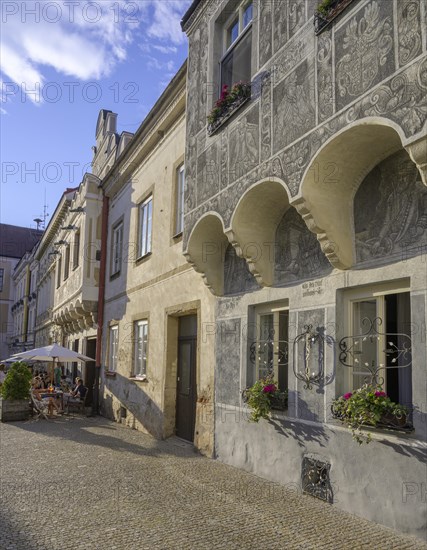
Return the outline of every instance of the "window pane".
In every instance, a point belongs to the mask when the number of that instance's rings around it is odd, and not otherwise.
[[[243,28],[247,28],[245,27],[252,21],[253,15],[253,8],[252,1],[251,3],[247,5],[244,11],[243,16]]]
[[[78,267],[79,263],[80,245],[80,231],[77,231],[74,238],[73,257],[73,268],[74,268]]]
[[[262,378],[268,375],[273,366],[273,348],[274,326],[274,318],[273,314],[268,314],[264,315],[261,315],[259,319],[260,323],[259,331],[258,354],[258,377]]]
[[[224,85],[228,85],[230,89],[235,83],[240,81],[247,82],[251,82],[251,50],[252,30],[250,29],[242,39],[237,43],[223,60],[221,64],[221,90]]]
[[[140,210],[140,235],[139,256],[143,256],[151,251],[151,244],[152,222],[152,199],[150,199],[141,205]]]
[[[356,389],[362,386],[365,382],[369,380],[371,369],[378,365],[378,357],[377,353],[378,347],[378,338],[374,336],[365,340],[360,339],[358,344],[360,353],[355,354],[353,369],[353,388]],[[354,335],[367,333],[371,323],[377,318],[377,303],[376,299],[367,300],[353,303],[353,333]]]
[[[148,326],[147,322],[138,322],[135,326],[135,352],[134,373],[136,376],[141,375],[146,373],[146,362],[147,344]]]
[[[227,38],[226,45],[227,49],[237,38],[239,33],[239,23],[237,17],[229,27],[227,31]]]

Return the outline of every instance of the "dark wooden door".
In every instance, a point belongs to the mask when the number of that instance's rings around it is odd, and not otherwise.
[[[197,391],[196,386],[197,331],[197,320],[196,316],[188,316],[180,319],[180,327],[178,341],[178,361],[177,384],[176,432],[176,435],[189,441],[194,441],[194,435]],[[188,319],[192,317],[196,319]]]
[[[88,361],[85,365],[85,371],[84,384],[88,389],[88,395],[86,401],[87,405],[91,405],[93,401],[93,388],[95,380],[95,361]],[[96,350],[96,339],[88,339],[86,345],[86,352],[85,354],[89,357],[95,358]]]

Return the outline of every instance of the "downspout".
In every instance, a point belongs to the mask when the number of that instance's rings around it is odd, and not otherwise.
[[[29,263],[26,267],[26,281],[24,299],[24,308],[23,331],[23,342],[26,343],[28,339],[28,316],[29,304],[28,299],[30,291],[31,277],[31,273]],[[25,350],[25,345],[23,349]]]
[[[102,206],[101,248],[99,283],[98,301],[97,330],[97,339],[95,363],[95,378],[93,399],[92,414],[99,414],[100,375],[101,371],[102,349],[103,324],[104,312],[105,284],[107,252],[108,213],[109,205],[109,198],[105,195],[101,184],[99,187],[101,188],[103,197]]]

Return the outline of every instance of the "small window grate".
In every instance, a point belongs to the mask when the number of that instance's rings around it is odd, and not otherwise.
[[[302,492],[310,495],[330,503],[333,503],[333,493],[330,481],[330,464],[311,457],[304,457],[302,463],[301,484],[302,482]]]

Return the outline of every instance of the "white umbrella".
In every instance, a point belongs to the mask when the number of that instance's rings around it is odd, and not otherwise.
[[[95,361],[95,359],[89,357],[64,347],[57,344],[53,344],[51,345],[38,348],[13,355],[10,359],[18,361],[20,360],[47,361],[52,362],[51,373],[51,382],[53,382],[53,373],[55,361],[66,362],[72,362],[81,361],[85,362],[90,361]]]

